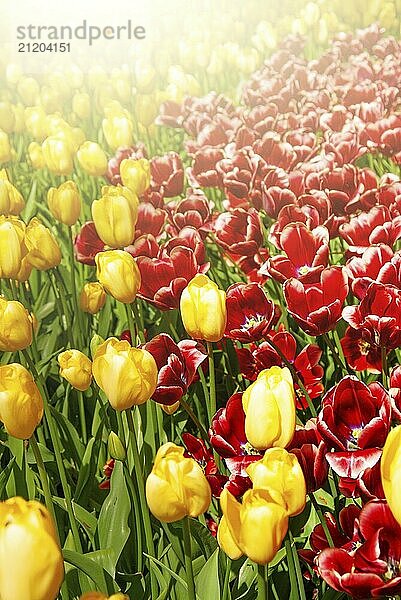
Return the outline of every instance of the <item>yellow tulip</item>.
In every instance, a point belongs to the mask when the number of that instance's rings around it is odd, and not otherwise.
[[[8,278],[15,279],[21,267],[21,262],[23,257],[26,253],[25,243],[25,223],[14,217],[5,217],[0,215],[0,278]]]
[[[133,125],[131,120],[125,116],[116,115],[103,119],[102,125],[103,132],[108,145],[114,150],[121,146],[131,146],[133,143]]]
[[[69,142],[61,135],[46,137],[43,143],[42,148],[43,155],[46,165],[49,170],[57,175],[69,175],[73,170],[72,150]]]
[[[28,256],[24,256],[22,259],[20,268],[18,272],[15,276],[15,280],[22,283],[28,281],[33,269],[33,267],[29,261]]]
[[[42,146],[36,142],[31,142],[28,147],[28,155],[34,169],[39,169],[45,168],[46,164],[43,154]]]
[[[286,447],[291,441],[294,434],[296,414],[295,395],[291,373],[288,368],[282,368],[274,366],[260,372],[256,381],[247,388],[242,397],[243,407],[246,415],[245,422],[245,432],[248,440],[254,448],[261,450],[272,447]]]
[[[72,102],[72,108],[74,112],[79,118],[84,119],[88,118],[90,115],[91,106],[89,93],[81,92],[83,93],[76,92],[73,97]]]
[[[149,400],[155,391],[157,383],[158,371],[155,360],[151,354],[143,349],[132,347],[128,341],[109,338],[97,348],[93,358],[92,372],[97,385],[103,390],[113,408],[120,411],[129,409],[133,406],[142,404]]]
[[[32,319],[29,313],[21,303],[13,300],[9,301],[0,296],[0,350],[3,351],[13,352],[27,348],[32,342],[33,330]]]
[[[109,597],[105,596],[103,593],[99,592],[87,592],[80,597],[80,600],[129,600],[128,596],[125,595],[121,593],[116,593]]]
[[[52,519],[45,506],[35,501],[27,501],[19,497],[14,497],[0,503],[0,596],[2,600],[55,600],[64,577],[64,566],[63,559]]]
[[[140,272],[135,260],[129,253],[122,250],[111,250],[96,254],[95,259],[97,270],[97,277],[100,282],[108,293],[121,302],[126,303],[131,303],[135,298],[139,289],[141,281]]]
[[[43,400],[31,374],[19,363],[11,363],[11,364],[0,366],[0,419],[4,424],[9,434],[19,439],[27,439],[31,437],[35,429],[41,421],[43,414]]]
[[[211,501],[211,490],[202,469],[194,459],[184,457],[184,448],[169,442],[159,448],[155,458],[153,468],[146,482],[146,496],[149,509],[156,518],[164,522],[175,522],[187,516],[197,517],[208,509]]]
[[[225,292],[219,289],[218,286],[205,275],[201,274],[197,274],[189,283],[182,293],[180,303],[180,310],[184,326],[188,334],[195,339],[203,340],[211,342],[219,341],[223,336],[226,324],[226,296]]]
[[[242,556],[243,554],[242,550],[237,546],[236,542],[231,533],[228,525],[227,518],[223,515],[220,520],[218,527],[217,534],[217,540],[220,547],[229,557],[232,560],[236,560]]]
[[[158,115],[161,102],[159,98],[154,94],[137,94],[134,96],[135,108],[135,117],[143,126],[148,127],[153,123]]]
[[[2,178],[0,175],[0,214],[5,215],[19,215],[25,206],[24,199],[20,193],[7,178]]]
[[[254,489],[264,489],[268,491],[272,499],[277,503],[282,505],[290,516],[299,514],[304,509],[306,501],[306,485],[304,475],[296,456],[281,448],[271,448],[265,451],[264,457],[260,460],[250,464],[246,470],[252,481]]]
[[[60,367],[60,376],[67,380],[73,388],[83,391],[87,390],[90,387],[92,379],[92,363],[88,357],[77,349],[70,349],[59,354],[57,359]]]
[[[42,107],[30,107],[25,109],[25,125],[28,132],[36,141],[41,142],[47,137],[48,131],[47,116],[45,112]]]
[[[381,479],[384,492],[387,502],[396,520],[401,526],[401,491],[400,487],[401,463],[401,425],[399,425],[391,430],[387,437],[383,450],[381,461]]]
[[[90,282],[85,284],[81,292],[80,297],[80,306],[83,311],[90,314],[95,314],[101,310],[104,305],[106,301],[106,294],[102,285],[98,282]]]
[[[66,181],[57,188],[52,187],[48,190],[47,199],[48,206],[50,211],[56,220],[68,226],[71,226],[75,224],[79,218],[81,210],[81,200],[76,183],[72,181]]]
[[[33,106],[38,103],[40,88],[38,82],[32,77],[22,77],[18,83],[17,90],[24,105],[27,106]]]
[[[6,132],[0,130],[0,163],[6,163],[12,160],[12,149],[10,143],[9,138]]]
[[[259,564],[267,564],[273,559],[280,547],[288,529],[288,514],[283,506],[274,502],[267,491],[262,489],[252,489],[245,492],[241,504],[227,489],[223,489],[220,498],[220,502],[225,521],[219,537],[223,542],[222,547],[224,551],[228,550],[230,556],[236,558],[238,553],[236,547],[253,561]],[[225,526],[229,530],[230,538],[224,531]]]
[[[0,101],[0,129],[2,130],[7,134],[11,134],[14,130],[15,121],[15,117],[14,113],[12,109],[12,105],[7,101]]]
[[[107,170],[108,163],[106,155],[101,147],[96,142],[87,141],[81,145],[77,153],[77,157],[80,164],[86,173],[93,176],[103,176]]]
[[[150,186],[150,162],[143,158],[138,160],[130,159],[124,159],[120,165],[120,173],[123,184],[129,188],[140,198]]]
[[[34,217],[30,221],[26,228],[25,239],[25,244],[28,250],[28,260],[33,267],[39,270],[47,270],[56,266],[60,263],[62,258],[60,248],[56,240],[50,230],[42,224],[38,218]]]
[[[97,233],[104,243],[111,247],[115,248],[127,246],[131,244],[135,235],[135,226],[137,221],[139,200],[134,192],[130,189],[126,187],[118,185],[119,186],[104,186],[102,189],[102,197],[92,203],[92,215],[95,225]]]

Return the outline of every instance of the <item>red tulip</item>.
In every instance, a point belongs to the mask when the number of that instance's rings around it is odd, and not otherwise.
[[[169,152],[162,156],[153,157],[150,162],[151,176],[151,186],[152,190],[160,190],[163,194],[164,197],[169,198],[177,196],[181,194],[183,190],[184,180],[184,172],[182,162],[180,156],[175,152]]]
[[[259,212],[252,208],[247,211],[241,208],[237,208],[230,212],[226,212],[219,215],[215,222],[214,228],[217,243],[230,253],[242,256],[251,256],[256,255],[263,241]]]
[[[75,239],[74,244],[75,256],[78,262],[89,265],[94,266],[95,262],[94,258],[98,252],[105,250],[105,245],[98,235],[93,221],[88,221],[82,226],[81,230]]]
[[[265,337],[270,329],[274,315],[274,305],[272,301],[268,299],[263,290],[257,283],[243,284],[245,283],[235,283],[229,287],[226,293],[227,321],[225,333],[225,337],[245,343],[252,341],[257,341]]]

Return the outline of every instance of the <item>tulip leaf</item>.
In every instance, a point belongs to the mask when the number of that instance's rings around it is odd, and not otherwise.
[[[15,458],[12,458],[8,464],[0,473],[0,499],[4,499],[6,498],[6,494],[4,493],[6,489],[7,483],[12,472],[14,463],[15,463]]]
[[[99,537],[99,541],[101,549],[111,549],[114,553],[114,561],[112,572],[109,574],[114,578],[116,565],[130,534],[130,528],[128,524],[128,520],[131,508],[130,496],[128,492],[124,474],[123,465],[122,461],[116,461],[110,481],[110,491],[102,506],[99,516],[97,530]]]
[[[218,545],[216,539],[212,536],[210,534],[209,530],[201,523],[197,520],[191,518],[191,534],[198,544],[207,561],[211,557],[216,550]]]
[[[196,582],[197,594],[200,600],[210,600],[210,598],[220,598],[219,565],[219,550],[217,547],[216,549],[204,565],[196,578]]]
[[[23,468],[24,454],[24,441],[16,438],[9,434],[7,445],[14,457],[15,457],[16,463],[21,470]]]
[[[95,584],[98,590],[106,594],[108,593],[105,575],[103,568],[99,566],[97,562],[91,558],[86,554],[81,554],[75,551],[67,549],[63,549],[63,554],[65,562],[75,567],[87,575]]]

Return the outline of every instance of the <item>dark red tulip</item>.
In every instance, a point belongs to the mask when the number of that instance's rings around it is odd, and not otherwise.
[[[217,163],[224,158],[224,153],[222,149],[210,147],[205,147],[200,149],[195,153],[192,164],[187,173],[188,179],[193,186],[212,187],[222,188],[223,184],[222,174],[216,168]]]
[[[176,235],[184,228],[189,226],[197,229],[204,239],[213,226],[213,218],[211,204],[202,190],[188,188],[186,198],[180,200],[173,206],[168,205],[169,215],[168,214],[169,224],[167,230],[169,234]]]
[[[156,237],[161,234],[166,220],[166,211],[159,208],[155,208],[151,202],[140,202],[138,209],[138,217],[135,229],[135,236],[138,237],[141,235],[150,234]]]
[[[94,259],[97,253],[105,250],[105,246],[103,242],[99,237],[96,231],[95,225],[93,221],[87,221],[82,227],[74,242],[74,246],[75,256],[78,262],[92,266],[96,265]]]
[[[314,420],[309,420],[304,427],[297,427],[290,445],[287,450],[296,455],[303,472],[305,478],[307,493],[315,491],[322,487],[327,480],[328,472],[328,464],[325,458],[328,448],[318,432]]]
[[[184,172],[182,162],[180,156],[175,152],[169,152],[162,156],[153,157],[150,161],[151,177],[151,188],[154,190],[160,190],[163,194],[164,197],[169,198],[177,196],[181,194],[183,190],[184,180]]]
[[[265,337],[270,329],[274,315],[274,305],[272,301],[268,299],[261,286],[256,283],[235,283],[229,287],[226,293],[227,321],[225,333],[225,337],[245,343],[253,341],[257,341]]]
[[[252,208],[247,211],[241,208],[237,208],[230,212],[226,212],[219,215],[214,224],[215,235],[217,243],[230,253],[242,256],[253,256],[257,253],[263,241],[260,218],[258,211]]]
[[[347,327],[344,337],[340,340],[345,359],[350,367],[357,371],[361,371],[366,370],[371,373],[380,373],[382,369],[381,350],[380,346],[364,339],[364,331],[361,329],[355,329],[351,327]]]
[[[186,432],[182,434],[182,439],[186,448],[184,456],[192,458],[200,465],[211,488],[212,494],[214,497],[219,498],[222,490],[228,481],[228,477],[219,473],[218,468],[214,459],[212,451],[206,447],[205,442],[189,433]]]

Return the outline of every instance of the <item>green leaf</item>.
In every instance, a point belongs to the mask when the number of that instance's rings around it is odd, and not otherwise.
[[[108,593],[105,575],[103,568],[99,566],[97,562],[91,558],[86,554],[81,554],[75,551],[67,549],[63,549],[63,554],[65,562],[76,567],[78,569],[87,575],[95,584],[98,590],[108,595]]]
[[[212,598],[220,598],[219,564],[219,550],[217,547],[216,549],[207,561],[196,578],[196,584],[197,594],[200,600],[209,600]]]

